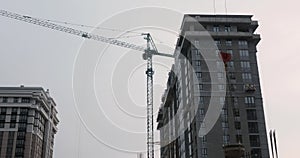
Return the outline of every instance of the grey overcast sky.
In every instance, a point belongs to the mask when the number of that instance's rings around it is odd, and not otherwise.
[[[137,117],[131,121],[130,117],[117,114],[108,106],[116,104],[109,97],[104,95],[109,88],[101,89],[101,86],[109,85],[109,82],[123,85],[123,78],[122,74],[127,75],[126,82],[128,94],[136,104],[134,108],[120,104],[126,110],[131,110],[130,113],[144,115],[143,111],[145,87],[144,71],[140,55],[125,54],[120,53],[114,56],[103,56],[104,61],[98,61],[95,78],[102,81],[96,84],[95,92],[100,101],[105,100],[101,105],[102,110],[106,110],[106,116],[99,114],[89,102],[84,105],[78,105],[77,109],[84,123],[81,122],[76,111],[72,88],[73,72],[77,57],[92,49],[98,49],[93,42],[87,43],[82,38],[13,20],[0,16],[0,86],[18,86],[22,83],[26,86],[41,86],[49,89],[58,106],[60,122],[58,135],[56,135],[54,152],[56,158],[103,157],[112,157],[133,158],[137,155],[119,150],[139,151],[144,148],[143,134],[131,139],[132,136],[124,134],[122,140],[122,132],[111,130],[109,125],[103,126],[105,118],[109,118],[111,122],[123,129],[139,133],[143,132],[145,119]],[[299,133],[300,129],[299,122],[300,108],[298,104],[300,84],[300,72],[298,64],[300,59],[298,44],[300,40],[299,2],[295,0],[276,1],[266,0],[227,0],[227,6],[228,14],[252,14],[254,20],[258,20],[260,25],[257,31],[261,35],[262,39],[258,46],[258,56],[260,75],[268,130],[275,128],[277,132],[280,157],[298,158],[298,154],[300,138]],[[180,21],[183,13],[195,13],[214,14],[213,0],[112,0],[108,1],[100,0],[88,0],[84,1],[74,0],[26,0],[20,1],[16,0],[0,1],[0,9],[41,18],[95,26],[99,23],[113,19],[108,26],[123,29],[119,27],[130,23],[126,17],[113,18],[113,15],[118,15],[126,10],[131,15],[130,11],[142,7],[166,8],[173,10],[174,19],[164,18],[168,13],[160,16],[149,9],[145,9],[146,14],[154,16],[157,21],[152,24],[147,23],[147,20],[143,19],[136,23],[141,27],[145,21],[145,26],[160,26],[165,27],[165,23],[172,19],[172,29],[176,31],[180,29]],[[154,58],[158,61],[156,65],[155,103],[156,109],[159,105],[159,98],[164,89],[166,76],[170,60]],[[147,28],[146,30],[156,32],[155,37],[156,42],[161,44],[160,48],[164,49],[164,46],[173,47],[176,35],[169,33],[160,33],[161,30]],[[216,14],[225,14],[225,0],[216,0]],[[116,92],[115,97],[119,97],[118,102],[123,99],[117,92],[122,91],[112,84],[112,88]],[[108,30],[95,31],[96,34],[111,35]],[[135,38],[126,40],[133,43],[144,42]],[[135,71],[131,74],[130,70],[133,66]],[[124,65],[128,72],[121,69]],[[112,70],[119,73],[110,74]],[[79,28],[88,31],[93,31],[85,28]],[[108,75],[114,76],[109,80]],[[100,140],[105,141],[99,144]],[[119,24],[114,21],[118,20]]]

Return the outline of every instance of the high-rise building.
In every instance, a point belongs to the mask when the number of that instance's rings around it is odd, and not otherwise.
[[[162,104],[160,108],[157,120],[160,132],[161,150],[161,158],[219,158],[232,157],[229,155],[231,149],[238,149],[242,151],[242,157],[247,158],[269,158],[264,112],[257,61],[257,45],[260,40],[260,35],[254,33],[258,26],[258,21],[253,21],[251,15],[204,15],[190,14],[184,16],[181,28],[180,36],[177,42],[175,62],[169,75],[166,91],[162,98]],[[231,55],[231,59],[224,63],[220,56],[220,52],[224,52]]]
[[[53,158],[54,135],[57,133],[57,128],[58,122],[56,104],[49,94],[49,90],[45,91],[42,87],[27,87],[22,86],[18,87],[0,87],[0,158]]]

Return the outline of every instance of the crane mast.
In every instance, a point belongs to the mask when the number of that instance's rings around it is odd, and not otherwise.
[[[150,34],[148,33],[143,33],[144,38],[147,42],[147,46],[145,49],[144,47],[129,43],[97,35],[91,34],[90,33],[64,26],[53,23],[40,19],[14,13],[3,10],[0,10],[0,15],[3,16],[14,19],[41,26],[55,30],[79,36],[84,38],[98,41],[114,45],[139,51],[143,51],[143,57],[147,62],[147,68],[146,72],[147,80],[147,108],[146,106],[147,112],[147,158],[154,158],[154,140],[153,117],[153,77],[154,73],[152,63],[152,59],[153,55],[156,55],[168,57],[173,57],[173,55],[158,52],[154,42]]]

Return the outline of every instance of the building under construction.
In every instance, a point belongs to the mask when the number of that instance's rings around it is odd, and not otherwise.
[[[157,120],[160,132],[161,154],[161,158],[203,158],[207,157],[212,158],[269,158],[269,154],[266,130],[262,97],[257,62],[257,45],[260,40],[260,36],[254,33],[258,26],[258,22],[252,20],[252,15],[204,15],[190,14],[184,16],[181,28],[181,33],[177,43],[176,50],[180,55],[175,57],[175,63],[169,75],[166,91],[162,98],[162,103]],[[230,58],[226,63],[212,60],[209,61],[204,58],[201,48],[203,43],[208,43],[209,38],[203,38],[204,34],[209,34],[217,51],[212,51],[217,57],[221,51],[230,54]],[[213,127],[204,135],[200,135],[201,128],[205,128],[206,123],[205,117],[207,117],[210,102],[212,97],[216,98],[219,97],[219,102],[211,106],[222,106]],[[208,69],[208,62],[214,62],[216,66],[213,71]],[[212,83],[212,76],[223,82],[223,84],[216,84]],[[186,110],[190,107],[197,107],[195,116],[191,117],[192,110]],[[224,91],[226,95],[224,97],[218,96],[218,91]],[[176,115],[181,115],[175,119]]]

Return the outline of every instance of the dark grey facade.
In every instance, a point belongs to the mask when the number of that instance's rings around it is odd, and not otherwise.
[[[59,122],[57,115],[56,104],[50,96],[49,92],[40,87],[27,87],[22,86],[18,87],[0,87],[0,158],[52,158],[53,156],[54,137],[57,132],[57,126]]]
[[[223,147],[227,145],[242,144],[245,148],[245,152],[244,157],[259,158],[269,158],[264,112],[257,64],[256,47],[261,37],[254,32],[258,26],[258,22],[252,20],[252,15],[198,15],[185,15],[183,21],[181,28],[181,33],[176,46],[176,53],[183,55],[175,57],[175,63],[170,74],[167,89],[162,99],[162,103],[157,120],[162,143],[169,139],[168,143],[161,146],[161,158],[203,158],[207,157],[212,158],[225,158]],[[220,114],[212,129],[203,136],[199,136],[199,129],[205,126],[205,118],[212,97],[218,97],[219,92],[211,93],[218,90],[226,92],[224,97],[220,96],[218,104],[223,105]],[[217,49],[211,52],[218,56],[220,52],[225,52],[231,54],[232,58],[225,66],[224,63],[217,60],[210,60],[204,59],[200,49],[197,45],[209,42],[210,38],[202,37],[207,34],[210,35],[211,40]],[[193,107],[194,104],[198,106],[195,117],[189,112],[184,112],[177,107]],[[216,84],[212,83],[212,76],[214,76],[225,84]],[[208,62],[214,63],[216,68],[212,71],[208,69]],[[167,124],[171,120],[174,122],[167,129],[162,127]],[[182,117],[172,120],[177,113],[182,113]],[[168,139],[173,133],[177,133],[176,138]],[[226,66],[228,71],[223,71]],[[198,82],[194,82],[196,77]]]

